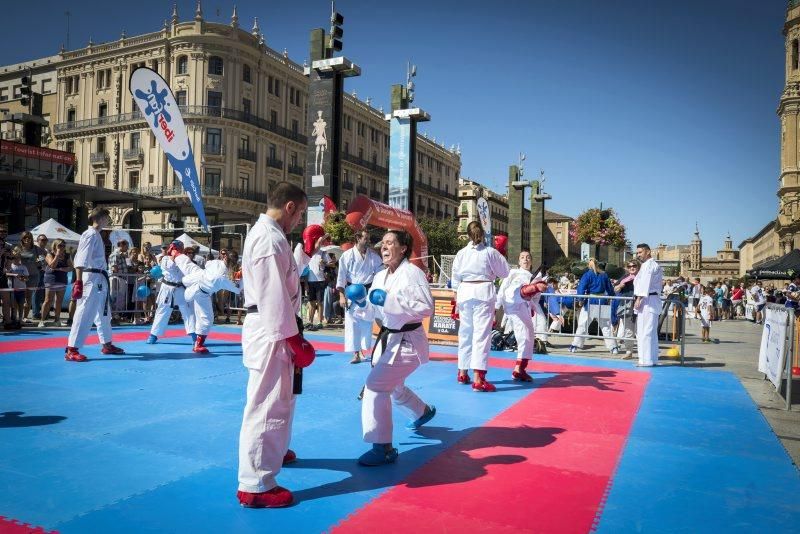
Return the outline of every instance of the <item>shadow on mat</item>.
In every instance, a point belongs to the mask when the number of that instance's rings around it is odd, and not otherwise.
[[[299,491],[294,493],[298,502],[400,485],[402,481],[409,488],[427,487],[465,482],[477,479],[486,475],[488,466],[502,464],[508,465],[526,461],[526,456],[511,454],[498,454],[485,456],[479,453],[473,457],[470,452],[501,447],[524,449],[544,447],[554,442],[565,429],[554,427],[523,427],[477,427],[457,431],[443,427],[423,427],[410,437],[434,440],[438,443],[420,443],[419,447],[401,453],[395,464],[377,467],[366,467],[358,465],[356,459],[300,459],[286,469],[318,469],[340,471],[351,474],[347,479]],[[427,463],[424,469],[417,468]]]
[[[21,330],[5,332],[0,332],[0,337],[8,337],[31,336],[37,336],[41,337],[44,336],[48,336],[48,332],[40,331],[36,331],[29,329],[21,329]]]
[[[557,374],[545,382],[537,386],[542,389],[581,386],[586,386],[593,387],[599,390],[619,392],[624,391],[610,386],[614,383],[606,380],[617,376],[617,372],[613,370],[603,370],[601,371],[571,372],[563,372]]]
[[[40,426],[56,424],[66,419],[66,416],[21,416],[26,412],[4,412],[0,414],[0,428],[14,428]]]
[[[165,353],[143,354],[127,353],[124,355],[93,358],[89,358],[88,361],[93,362],[135,361],[148,361],[173,360],[206,359],[215,358],[221,355],[240,355],[240,353],[222,353],[196,354],[190,351],[185,353]]]

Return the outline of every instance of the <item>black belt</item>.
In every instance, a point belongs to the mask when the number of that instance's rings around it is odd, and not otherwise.
[[[162,280],[163,283],[169,286],[174,287],[178,287],[185,288],[185,287],[182,283],[178,282],[179,283],[173,282],[171,282],[166,280]]]
[[[652,292],[647,296],[656,296],[660,294],[657,292]]]
[[[373,367],[376,360],[376,351],[380,344],[384,346],[378,354],[381,355],[385,349],[385,344],[389,334],[408,332],[421,327],[422,323],[417,323],[409,323],[398,329],[391,329],[384,326],[381,326],[376,338],[372,353],[372,359]]]
[[[108,272],[106,270],[93,268],[82,268],[83,272],[102,274],[106,281],[107,285],[107,291],[106,306],[104,307],[103,316],[107,316],[110,305],[110,285]]]

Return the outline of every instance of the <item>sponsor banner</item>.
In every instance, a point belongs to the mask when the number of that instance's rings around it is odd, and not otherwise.
[[[777,309],[767,306],[764,310],[765,317],[759,354],[758,370],[766,375],[773,384],[776,390],[780,388],[785,362],[786,333],[789,319],[789,309]]]
[[[0,153],[10,155],[16,157],[20,157],[43,160],[68,165],[74,165],[75,158],[73,153],[66,152],[40,147],[30,146],[18,143],[2,140],[0,140]]]
[[[334,103],[336,91],[336,79],[333,74],[321,73],[312,69],[310,76],[308,103],[308,139],[306,163],[306,178],[305,189],[308,196],[309,206],[317,205],[325,196],[334,198],[333,156],[334,152],[335,120],[335,110]],[[308,222],[312,225],[310,216]]]
[[[390,122],[390,157],[389,180],[389,206],[406,210],[410,210],[410,187],[411,179],[410,175],[411,151],[411,118],[392,118]]]
[[[491,216],[488,202],[483,196],[477,199],[477,209],[479,217],[479,220],[485,232],[485,243],[487,247],[494,247],[494,241],[492,235],[492,231]]]
[[[132,72],[129,82],[129,89],[137,105],[145,117],[150,127],[179,179],[195,210],[202,226],[208,227],[198,175],[187,131],[175,98],[166,81],[157,72],[145,67],[140,67]]]
[[[422,322],[423,328],[427,332],[429,341],[439,345],[454,346],[458,346],[458,334],[459,322],[451,318],[451,301],[456,298],[456,292],[449,289],[432,289],[431,291],[434,301],[434,312],[432,316],[425,318]],[[379,330],[377,323],[373,323],[373,333],[377,334]]]

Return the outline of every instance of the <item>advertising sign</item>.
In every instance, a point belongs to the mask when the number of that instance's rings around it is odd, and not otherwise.
[[[484,229],[485,235],[485,243],[487,247],[494,247],[494,242],[492,235],[491,216],[488,202],[483,196],[477,199],[477,209],[479,217],[479,221]]]
[[[410,210],[410,188],[411,178],[410,174],[411,162],[411,119],[393,117],[390,122],[390,154],[389,177],[389,206],[406,210]]]
[[[338,148],[335,144],[337,133],[336,108],[335,103],[337,78],[331,73],[322,73],[313,69],[310,75],[308,103],[308,139],[306,163],[306,180],[305,187],[310,207],[315,206],[326,196],[336,201],[338,200],[338,188],[334,174],[339,172],[334,167],[334,156]],[[309,225],[322,215],[315,210],[309,210]]]
[[[785,364],[785,352],[786,332],[789,319],[789,311],[785,309],[778,309],[767,307],[765,311],[765,318],[759,354],[758,370],[766,375],[776,388],[779,389]]]
[[[191,202],[203,227],[208,227],[207,223],[198,175],[187,131],[175,98],[166,81],[157,72],[145,67],[140,67],[132,72],[129,82],[129,89],[137,105],[144,116],[179,179]]]

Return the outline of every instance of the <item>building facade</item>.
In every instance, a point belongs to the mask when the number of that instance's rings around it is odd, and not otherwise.
[[[741,251],[733,248],[733,243],[730,235],[726,236],[722,250],[717,251],[715,256],[703,257],[703,243],[697,228],[690,245],[671,245],[659,244],[653,251],[654,258],[664,267],[666,276],[681,276],[692,279],[699,277],[702,283],[725,280],[742,276],[740,255]]]
[[[196,225],[197,221],[190,203],[128,90],[128,78],[138,66],[148,66],[167,80],[180,106],[194,152],[207,213],[211,224],[251,223],[264,208],[270,189],[283,179],[304,186],[305,172],[308,79],[303,75],[303,66],[267,46],[256,20],[250,30],[241,29],[235,8],[229,24],[205,22],[199,2],[193,20],[181,21],[175,9],[159,31],[132,37],[123,34],[118,40],[61,53],[48,61],[55,68],[39,76],[51,99],[52,147],[76,154],[75,182],[144,196],[173,199],[179,206],[177,210],[141,212],[141,224],[152,229]],[[345,94],[342,127],[342,149],[340,209],[345,209],[358,193],[384,202],[388,200],[389,125],[382,110]],[[461,170],[460,153],[420,136],[417,142],[417,211],[431,217],[454,218],[457,204],[456,190]],[[113,209],[114,224],[135,227],[139,221],[131,205]]]

